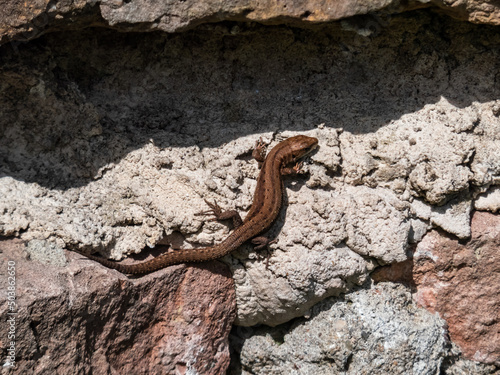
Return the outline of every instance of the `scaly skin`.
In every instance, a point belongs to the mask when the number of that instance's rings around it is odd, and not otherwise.
[[[222,257],[230,253],[247,241],[254,238],[270,229],[277,218],[283,202],[284,189],[282,175],[296,173],[298,168],[291,169],[285,167],[289,164],[293,163],[316,148],[318,143],[316,138],[300,135],[286,139],[273,148],[264,160],[258,179],[253,202],[251,208],[243,221],[227,238],[217,245],[203,248],[189,249],[181,249],[166,253],[146,262],[130,265],[126,265],[91,255],[83,254],[87,257],[105,266],[119,271],[125,274],[146,274],[176,264],[188,262],[202,262]],[[263,147],[259,143],[257,147]]]

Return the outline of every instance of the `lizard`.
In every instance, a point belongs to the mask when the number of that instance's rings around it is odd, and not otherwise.
[[[221,220],[232,219],[235,229],[223,241],[212,246],[192,249],[180,249],[165,253],[145,262],[133,264],[123,264],[93,255],[85,254],[77,250],[80,254],[105,266],[125,274],[146,274],[173,265],[188,262],[201,262],[219,258],[232,252],[250,239],[257,251],[274,242],[260,235],[269,230],[276,220],[282,207],[285,192],[282,176],[299,173],[303,163],[297,160],[313,151],[318,145],[318,139],[302,135],[288,138],[277,145],[264,158],[264,145],[261,138],[257,143],[252,155],[261,165],[261,170],[259,174],[252,204],[250,210],[243,221],[237,211],[222,211],[216,202],[212,203],[205,200],[211,210],[200,213],[202,215],[209,213],[215,214],[214,220]],[[287,166],[293,163],[297,164],[292,168]]]

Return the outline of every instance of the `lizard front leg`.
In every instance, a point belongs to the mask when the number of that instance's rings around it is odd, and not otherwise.
[[[260,168],[265,159],[266,149],[267,145],[263,142],[262,138],[259,138],[259,139],[256,143],[255,147],[252,153],[252,157],[258,162]]]
[[[292,175],[303,174],[307,172],[303,170],[303,162],[301,161],[302,162],[297,162],[292,168],[284,166],[281,168],[280,172],[282,176]]]
[[[234,228],[239,227],[243,222],[239,213],[235,210],[231,210],[223,211],[221,207],[214,200],[214,203],[208,202],[210,201],[205,200],[206,204],[210,207],[210,209],[196,214],[197,216],[202,215],[214,215],[215,217],[211,219],[208,219],[208,221],[220,221],[227,220],[231,219],[233,223]]]

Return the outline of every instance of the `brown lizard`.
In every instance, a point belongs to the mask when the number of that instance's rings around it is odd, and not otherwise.
[[[202,262],[222,257],[230,253],[249,240],[256,245],[255,249],[262,249],[271,242],[265,237],[259,237],[259,235],[269,230],[277,218],[283,203],[284,190],[282,176],[285,175],[298,173],[302,164],[297,162],[298,159],[308,154],[317,147],[319,141],[315,138],[301,135],[286,139],[273,148],[264,159],[264,145],[260,139],[253,153],[254,158],[263,163],[257,182],[252,206],[243,221],[236,211],[229,211],[223,212],[217,204],[206,202],[212,210],[200,214],[213,213],[216,220],[232,219],[236,229],[221,243],[209,247],[190,249],[181,249],[165,253],[151,260],[141,263],[125,265],[99,257],[78,252],[91,259],[96,261],[105,266],[119,271],[126,274],[146,274],[171,265],[188,262]],[[293,168],[287,167],[290,163],[298,163]]]

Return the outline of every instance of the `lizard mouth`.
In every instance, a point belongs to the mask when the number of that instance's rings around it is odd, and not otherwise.
[[[318,143],[316,143],[312,145],[307,149],[301,155],[296,157],[294,160],[295,161],[297,160],[308,156],[317,150],[319,146]]]

